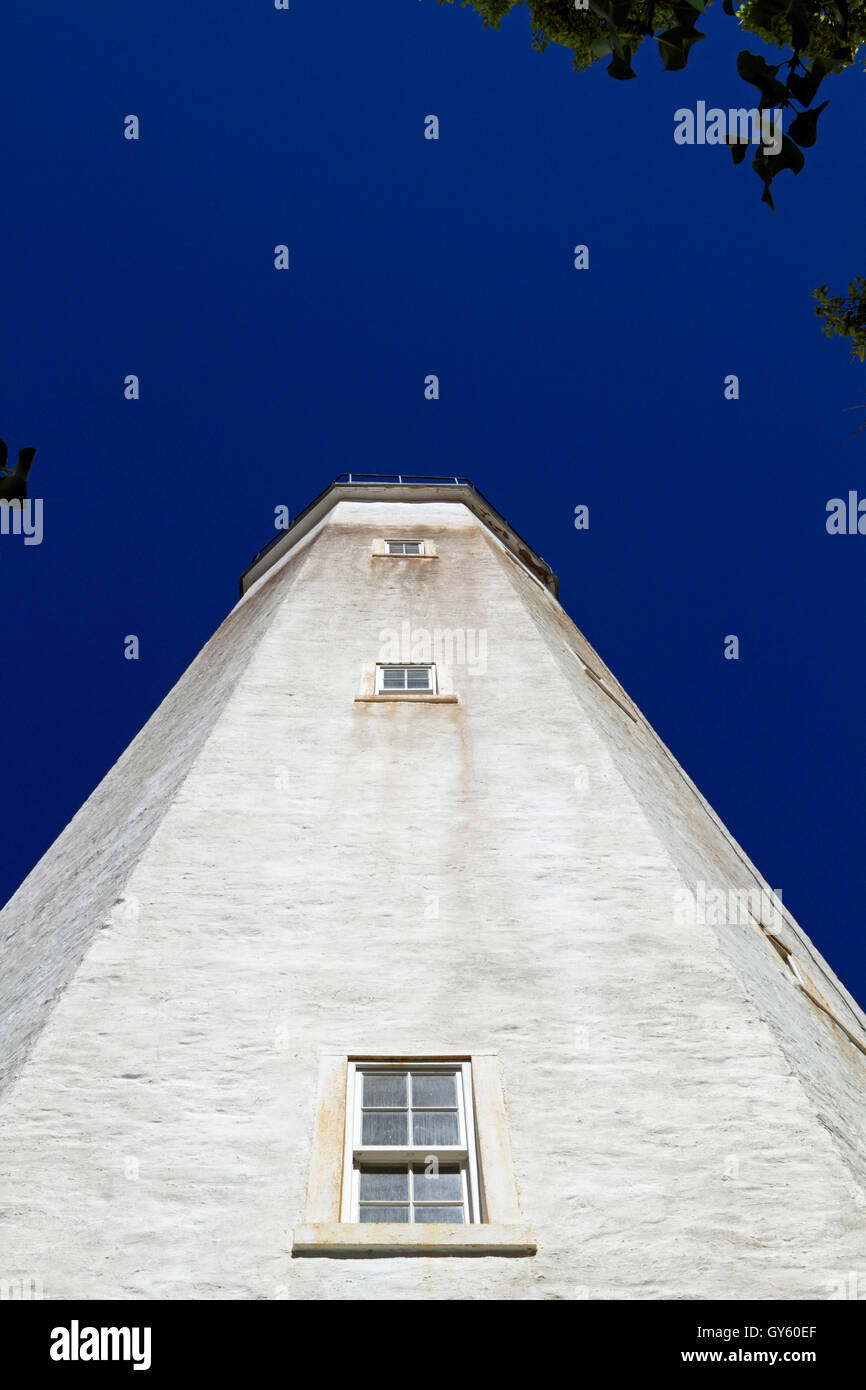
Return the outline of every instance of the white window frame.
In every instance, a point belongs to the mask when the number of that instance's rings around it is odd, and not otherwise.
[[[425,554],[425,542],[421,539],[410,538],[401,540],[397,539],[386,539],[385,540],[386,553],[390,555],[408,556],[411,557]],[[416,551],[412,551],[408,552],[404,549],[407,544],[416,545],[420,548]],[[392,547],[403,547],[397,549]]]
[[[371,555],[373,559],[382,558],[397,558],[407,560],[415,560],[428,561],[438,558],[438,548],[436,542],[428,537],[411,536],[407,538],[374,538],[371,543]],[[416,552],[411,552],[407,555],[403,549],[390,549],[391,545],[404,548],[407,543],[420,545],[420,549]]]
[[[436,663],[402,662],[376,663],[376,675],[375,694],[400,694],[434,695],[439,693],[438,688]],[[429,682],[428,687],[423,689],[403,687],[384,687],[384,672],[388,669],[396,669],[406,671],[410,669],[423,669],[429,671]]]
[[[440,1164],[459,1167],[463,1178],[465,1221],[459,1225],[478,1224],[481,1220],[481,1209],[471,1065],[470,1061],[372,1060],[363,1062],[349,1061],[347,1071],[346,1113],[347,1118],[341,1215],[342,1222],[360,1222],[360,1166],[371,1166],[402,1171],[407,1165],[422,1165],[433,1156]],[[360,1080],[365,1072],[415,1072],[419,1071],[455,1075],[458,1083],[457,1108],[460,1130],[459,1145],[424,1146],[409,1144],[405,1146],[372,1146],[363,1144],[361,1138],[363,1088]],[[410,1221],[406,1223],[392,1223],[401,1227],[425,1225]],[[375,1205],[402,1205],[383,1201]]]
[[[538,1249],[536,1237],[521,1211],[510,1137],[510,1124],[503,1087],[502,1060],[496,1051],[450,1047],[419,1053],[404,1045],[382,1048],[380,1038],[373,1044],[320,1055],[318,1089],[306,1198],[301,1221],[293,1229],[291,1257],[336,1258],[380,1256],[533,1256]],[[347,1220],[342,1212],[351,1212],[351,1201],[343,1205],[353,1169],[347,1168],[347,1132],[351,1132],[351,1111],[347,1110],[349,1065],[372,1066],[391,1060],[410,1068],[429,1063],[448,1063],[453,1071],[466,1062],[471,1063],[471,1103],[476,1143],[480,1220],[460,1223],[364,1223]]]

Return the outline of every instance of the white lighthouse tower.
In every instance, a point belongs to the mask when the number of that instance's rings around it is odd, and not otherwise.
[[[0,1277],[40,1279],[46,1298],[245,1299],[836,1298],[866,1275],[865,1017],[561,607],[552,571],[467,480],[348,477],[336,481],[259,555],[243,577],[240,602],[0,915]]]

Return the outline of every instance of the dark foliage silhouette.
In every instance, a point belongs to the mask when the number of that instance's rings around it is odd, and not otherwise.
[[[13,471],[7,468],[8,448],[4,440],[0,440],[0,501],[18,501],[23,503],[26,499],[28,478],[37,449],[33,447],[23,447],[18,452],[17,463]]]

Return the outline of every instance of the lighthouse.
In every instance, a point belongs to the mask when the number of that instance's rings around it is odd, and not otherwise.
[[[343,475],[311,502],[243,572],[236,606],[0,915],[0,1277],[38,1279],[47,1299],[796,1299],[849,1297],[866,1249],[866,1021],[861,1010],[561,605],[552,568],[467,478]]]

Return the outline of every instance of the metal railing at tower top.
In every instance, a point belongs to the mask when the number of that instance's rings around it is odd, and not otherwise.
[[[443,485],[474,486],[471,480],[466,477],[437,475],[412,475],[357,473],[343,473],[334,481],[339,484],[360,484]]]

